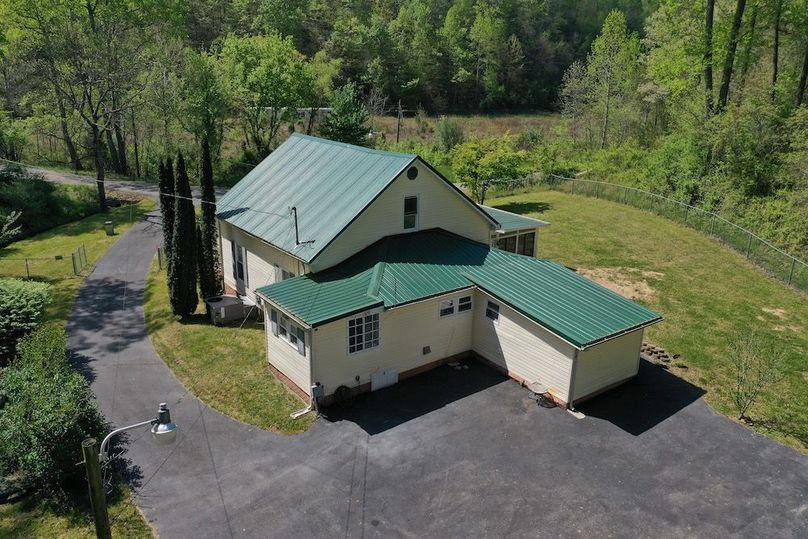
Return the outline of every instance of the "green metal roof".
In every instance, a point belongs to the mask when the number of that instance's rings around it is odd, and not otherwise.
[[[390,152],[366,148],[295,133],[291,136],[242,179],[217,202],[219,218],[293,255],[307,263],[313,260],[369,205],[407,168],[417,159],[417,155]],[[422,162],[496,226],[496,221],[484,210],[476,206],[467,196],[427,163]],[[296,236],[291,207],[296,207],[299,245]]]
[[[218,216],[233,225],[307,262],[311,261],[401,173],[418,156],[369,149],[294,133],[218,201]],[[291,207],[297,207],[298,228],[301,245],[296,245],[294,222],[290,212]]]
[[[509,212],[498,208],[481,205],[479,206],[484,210],[500,224],[499,230],[508,231],[526,229],[533,229],[548,226],[550,223],[540,220]]]
[[[316,326],[376,306],[391,307],[465,288],[479,287],[573,345],[582,349],[617,334],[661,320],[659,315],[555,263],[498,250],[439,229],[386,237],[336,266],[323,271],[286,280],[257,290],[260,294],[309,325]]]

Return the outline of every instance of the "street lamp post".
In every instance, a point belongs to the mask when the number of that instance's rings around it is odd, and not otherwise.
[[[109,459],[108,448],[111,438],[122,432],[150,425],[154,440],[160,445],[167,445],[173,443],[176,439],[178,427],[171,419],[169,410],[166,403],[160,403],[156,418],[113,430],[103,439],[99,451],[96,439],[92,438],[85,439],[82,443],[82,451],[87,474],[91,503],[93,510],[97,539],[111,539],[111,533],[100,469],[100,462],[106,463]]]

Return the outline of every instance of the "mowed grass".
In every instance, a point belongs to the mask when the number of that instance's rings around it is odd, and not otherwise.
[[[602,200],[548,191],[541,191],[492,199],[486,204],[550,221],[551,226],[542,230],[539,241],[539,255],[575,268],[604,269],[618,280],[635,281],[652,292],[637,300],[665,316],[663,322],[646,330],[645,340],[662,347],[671,354],[682,354],[670,369],[675,374],[705,390],[705,400],[721,413],[734,418],[737,414],[732,403],[730,390],[736,381],[730,360],[731,342],[738,336],[757,329],[773,338],[787,351],[784,380],[765,390],[749,413],[755,430],[808,453],[808,297],[773,280],[739,254],[728,249],[706,235],[638,209]]]
[[[74,539],[88,539],[96,537],[94,524],[88,501],[72,511],[56,511],[37,498],[32,497],[23,501],[11,504],[0,504],[0,537],[10,539],[47,538]],[[118,538],[145,538],[154,537],[154,533],[130,498],[126,487],[122,484],[117,487],[122,493],[108,501],[108,511],[112,536]]]
[[[59,226],[26,239],[15,242],[0,251],[0,277],[15,277],[26,278],[29,272],[32,279],[47,282],[52,285],[50,302],[46,311],[46,321],[65,323],[74,298],[82,282],[97,261],[132,225],[142,220],[146,214],[156,206],[153,200],[144,200],[136,205],[121,206],[110,210],[108,214],[96,214],[86,218]],[[74,274],[71,256],[82,244],[85,248],[88,264],[78,276]],[[115,226],[115,236],[107,236],[102,225],[108,220],[112,220]],[[27,272],[26,267],[25,258],[29,259]],[[55,256],[62,256],[58,261]]]
[[[197,315],[184,323],[172,314],[168,297],[165,271],[160,271],[153,265],[147,282],[145,308],[146,325],[156,350],[180,381],[195,395],[210,406],[231,417],[267,430],[287,434],[304,432],[314,420],[313,414],[308,414],[298,419],[291,419],[290,414],[305,407],[305,403],[293,393],[270,372],[266,358],[264,327],[249,321],[242,327],[217,327],[208,323],[201,303]]]
[[[133,207],[123,206],[113,209],[107,214],[98,214],[60,226],[12,244],[0,252],[0,276],[26,277],[24,262],[9,259],[29,257],[47,257],[51,259],[30,264],[32,278],[52,284],[50,301],[45,314],[45,323],[65,325],[71,306],[81,284],[94,265],[125,231],[145,216],[156,204],[150,200],[145,200]],[[78,538],[95,538],[95,530],[85,489],[80,488],[75,491],[75,507],[67,511],[55,509],[34,495],[19,502],[0,505],[0,537],[17,538],[39,537]],[[128,490],[123,483],[118,483],[118,494],[107,501],[113,537],[153,537],[153,532],[131,500]],[[74,275],[70,254],[83,244],[85,246],[88,265],[78,276]],[[102,225],[107,219],[115,222],[116,236],[107,236]],[[53,258],[58,254],[65,258],[60,261]]]

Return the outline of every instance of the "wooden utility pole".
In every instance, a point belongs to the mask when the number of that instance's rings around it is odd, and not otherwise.
[[[82,449],[87,475],[90,496],[96,530],[96,535],[98,539],[111,539],[111,534],[108,514],[99,461],[99,449],[95,438],[87,438],[82,443]]]

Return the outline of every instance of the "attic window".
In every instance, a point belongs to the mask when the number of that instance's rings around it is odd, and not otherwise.
[[[418,175],[418,171],[417,167],[413,166],[407,170],[407,176],[410,180],[414,180]]]
[[[418,196],[407,196],[404,200],[404,229],[413,229],[417,228],[418,222]]]

